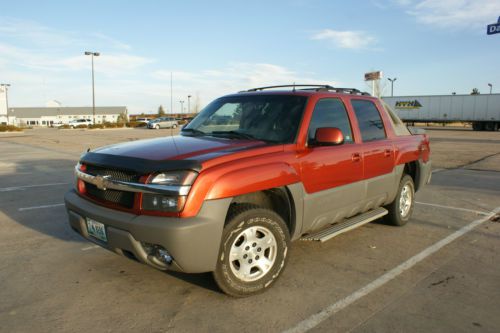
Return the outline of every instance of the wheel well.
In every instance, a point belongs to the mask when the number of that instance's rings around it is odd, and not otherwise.
[[[249,193],[234,197],[230,205],[226,219],[226,224],[228,221],[227,217],[229,217],[231,212],[237,205],[246,204],[252,204],[262,208],[269,209],[278,214],[285,222],[289,230],[290,235],[293,235],[295,228],[295,211],[292,196],[285,187],[280,187],[267,190]]]

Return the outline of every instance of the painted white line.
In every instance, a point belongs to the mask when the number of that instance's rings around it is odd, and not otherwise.
[[[101,246],[95,245],[87,247],[84,248],[81,248],[82,251],[86,251],[96,249],[100,247]]]
[[[295,326],[285,331],[284,333],[299,333],[306,332],[315,327],[334,314],[347,307],[398,276],[407,270],[411,268],[426,258],[435,253],[445,246],[472,230],[481,224],[487,221],[498,212],[500,211],[500,206],[495,211],[480,219],[472,222],[458,230],[419,253],[391,270],[365,286],[359,289],[350,295],[328,306],[319,312],[300,322]]]
[[[26,185],[22,186],[10,187],[0,188],[0,192],[4,192],[20,190],[24,190],[30,188],[41,187],[58,186],[62,185],[66,185],[70,184],[66,182],[64,183],[50,183],[46,184]]]
[[[487,215],[491,213],[482,211],[468,209],[457,207],[443,205],[435,204],[420,202],[415,202],[416,204],[430,206],[434,207],[460,211],[469,212],[481,215]]]
[[[64,206],[64,203],[61,203],[59,204],[45,205],[29,207],[19,208],[18,211],[23,212],[21,211],[26,211],[40,209],[52,208],[57,207]]]
[[[436,173],[447,169],[439,168],[437,169],[432,170],[432,173]]]

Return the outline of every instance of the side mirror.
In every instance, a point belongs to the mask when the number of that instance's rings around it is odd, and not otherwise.
[[[321,146],[327,146],[340,145],[344,143],[344,137],[340,129],[328,127],[318,128],[315,134],[315,144]]]

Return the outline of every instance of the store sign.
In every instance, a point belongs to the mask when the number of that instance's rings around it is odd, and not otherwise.
[[[397,101],[395,105],[395,108],[398,109],[419,109],[422,107],[421,103],[417,100],[413,100],[411,101]]]
[[[490,35],[500,33],[500,16],[497,23],[491,24],[487,26],[487,34]]]
[[[375,72],[365,73],[364,77],[365,79],[365,81],[373,81],[381,79],[383,75],[381,71],[377,71]]]

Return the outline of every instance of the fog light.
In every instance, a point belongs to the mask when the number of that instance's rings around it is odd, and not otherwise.
[[[141,244],[148,255],[153,257],[160,262],[169,265],[173,262],[173,257],[165,250],[163,246],[155,244],[148,243],[142,242]]]

